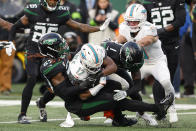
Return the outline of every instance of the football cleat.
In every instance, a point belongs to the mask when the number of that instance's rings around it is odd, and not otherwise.
[[[161,100],[160,104],[164,105],[165,112],[166,111],[167,111],[169,107],[173,104],[174,98],[175,98],[173,93],[170,93],[170,94],[166,96],[163,100]]]
[[[104,121],[104,124],[112,124],[113,120],[114,119],[109,118],[105,118],[107,119]]]
[[[75,124],[71,116],[70,112],[68,112],[67,116],[65,121],[60,124],[60,127],[70,128],[74,126]]]
[[[117,118],[115,116],[112,122],[113,127],[114,126],[121,127],[131,126],[137,123],[137,120],[132,118],[126,118],[125,115],[121,115],[121,116]]]
[[[159,108],[159,112],[157,112],[156,120],[157,118],[157,120],[161,120],[166,117],[167,111],[169,107],[173,104],[174,99],[174,95],[175,94],[171,93],[168,95],[162,100],[161,101],[158,106]]]
[[[43,109],[40,105],[40,98],[38,98],[38,100],[36,102],[37,107],[39,108],[39,112],[40,114],[39,118],[41,122],[47,122],[47,113],[44,107]]]
[[[18,117],[18,123],[23,124],[30,124],[30,122],[25,115],[21,115],[21,113]]]
[[[169,121],[170,123],[174,123],[178,121],[178,118],[176,110],[174,105],[170,106],[170,108],[168,109],[169,115]]]
[[[151,116],[149,114],[145,113],[142,115],[140,115],[137,111],[136,116],[137,118],[141,118],[146,121],[146,124],[152,126],[157,126],[158,124],[156,120]]]
[[[114,114],[112,110],[107,110],[109,111],[104,111],[104,115],[106,118],[107,119],[103,122],[106,124],[112,124],[113,118],[114,118]]]

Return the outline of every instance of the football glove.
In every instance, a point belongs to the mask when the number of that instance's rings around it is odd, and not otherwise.
[[[106,19],[104,23],[100,26],[100,31],[101,31],[105,30],[108,26],[111,20],[110,16],[109,18]]]
[[[113,100],[119,101],[126,98],[127,96],[127,95],[126,91],[120,90],[115,90],[113,91],[117,93],[115,94],[114,94],[113,98],[115,99]]]
[[[6,54],[9,56],[13,55],[12,54],[12,51],[13,49],[16,50],[14,43],[11,41],[6,43],[8,44],[5,46],[6,50]]]

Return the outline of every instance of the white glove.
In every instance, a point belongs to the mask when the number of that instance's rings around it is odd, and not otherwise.
[[[114,94],[113,98],[115,99],[113,100],[119,101],[126,98],[127,96],[127,95],[126,91],[120,90],[115,90],[113,91],[117,93],[115,94]]]
[[[100,26],[100,31],[101,31],[105,30],[108,26],[111,20],[110,16],[109,18],[106,19],[104,23]]]
[[[6,54],[9,56],[13,55],[12,54],[12,51],[13,49],[16,50],[14,43],[10,41],[11,42],[7,42],[8,45],[5,46],[6,50]]]

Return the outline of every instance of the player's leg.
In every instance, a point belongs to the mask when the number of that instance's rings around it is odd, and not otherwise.
[[[155,79],[157,79],[161,85],[164,89],[165,93],[164,93],[167,97],[171,92],[174,96],[175,93],[174,88],[170,80],[170,75],[167,65],[166,57],[162,57],[164,58],[161,58],[159,62],[155,65],[154,69],[155,69],[152,73]],[[172,106],[171,106],[169,110],[170,118],[170,122],[177,122],[178,120],[177,114],[175,108],[175,101],[174,101]]]
[[[26,118],[27,107],[28,108],[32,95],[34,86],[35,86],[37,79],[38,74],[39,76],[40,64],[41,60],[37,58],[30,58],[32,59],[27,59],[26,67],[27,75],[27,81],[26,85],[23,90],[22,95],[21,107],[21,111],[18,117],[18,122],[22,124],[27,124],[31,123]]]
[[[131,95],[128,96],[130,97],[134,100],[142,101],[142,98],[140,94],[139,95],[139,91],[141,91],[141,88],[140,88],[133,86],[133,81],[131,77],[131,73],[126,72],[128,71],[122,70],[118,72],[117,72],[120,76],[124,78],[129,84],[129,88],[132,88],[133,92]],[[141,118],[145,120],[147,123],[148,124],[152,126],[154,126],[158,125],[157,121],[151,116],[146,113],[142,112],[137,112],[136,114],[137,118]]]
[[[38,101],[37,99],[36,104],[39,109],[40,116],[39,117],[41,122],[46,122],[47,120],[47,113],[45,108],[47,103],[52,100],[53,100],[53,99],[55,96],[55,94],[49,90],[46,90],[43,95],[42,97],[38,98]]]
[[[113,124],[115,126],[130,126],[137,123],[138,122],[134,119],[129,119],[125,118],[125,117],[122,113],[119,107],[118,106],[117,102],[113,100],[113,94],[109,93],[101,92],[99,94],[94,97],[91,98],[86,101],[81,101],[81,105],[80,110],[76,113],[79,117],[88,116],[98,112],[101,112],[107,110],[113,110],[114,115]]]

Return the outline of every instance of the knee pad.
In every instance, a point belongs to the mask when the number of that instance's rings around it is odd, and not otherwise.
[[[164,80],[160,82],[163,87],[165,91],[165,95],[169,95],[167,94],[172,93],[174,94],[175,93],[174,88],[169,78],[168,80]]]

